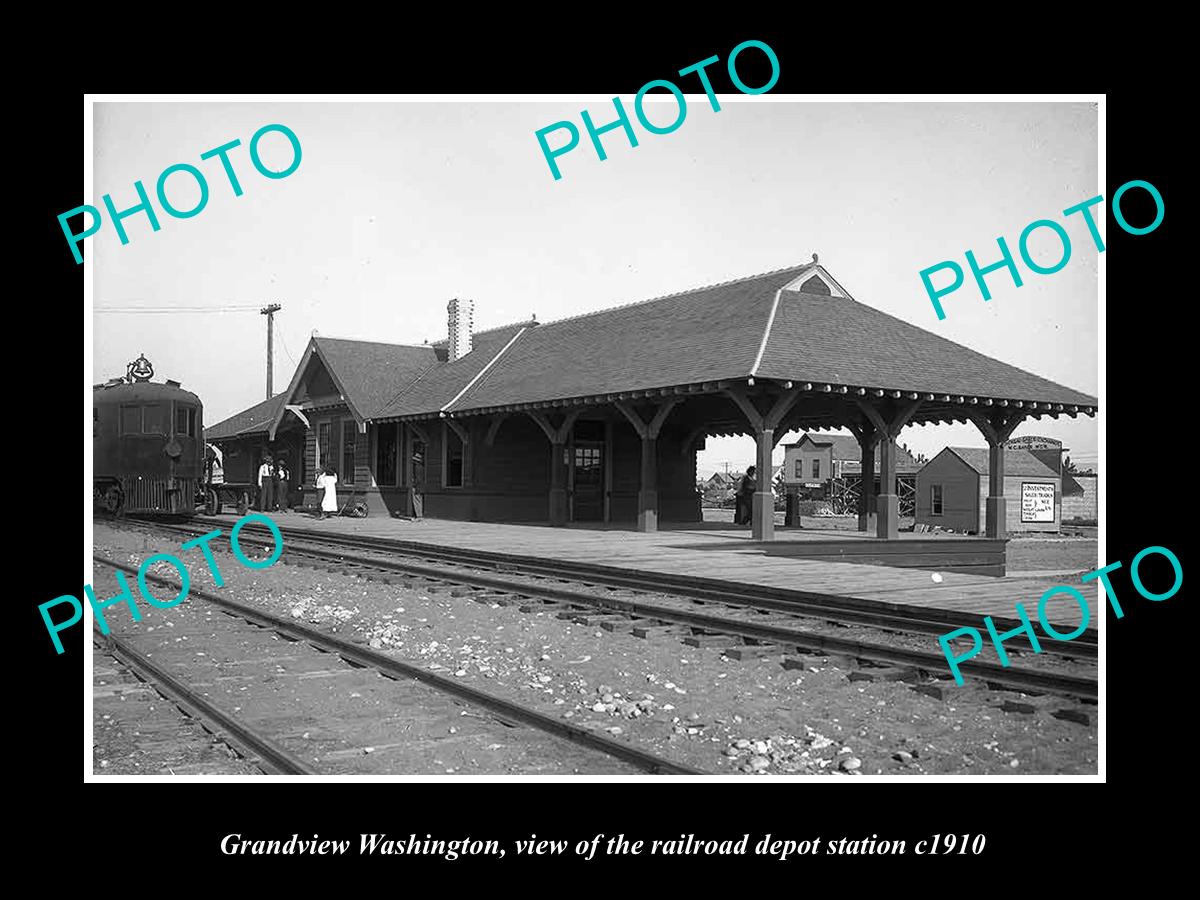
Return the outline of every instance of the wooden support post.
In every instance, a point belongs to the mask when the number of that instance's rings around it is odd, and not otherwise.
[[[665,420],[679,400],[671,399],[659,404],[650,423],[645,422],[637,411],[627,401],[619,400],[613,404],[627,419],[641,438],[641,473],[638,497],[637,530],[643,532],[657,532],[658,517],[657,466],[657,439]]]
[[[774,541],[774,499],[771,485],[772,465],[772,454],[775,444],[775,433],[801,395],[803,386],[797,386],[786,390],[777,397],[770,410],[763,415],[753,403],[741,386],[727,388],[726,393],[740,409],[748,420],[757,443],[756,488],[752,503],[751,528],[752,540]]]
[[[1025,415],[1018,413],[995,413],[990,417],[980,413],[971,412],[967,415],[979,429],[989,444],[989,486],[985,512],[985,533],[988,538],[999,539],[1006,537],[1007,532],[1006,515],[1006,500],[1004,488],[1005,462],[1005,444],[1017,426],[1025,419]]]
[[[880,493],[876,499],[877,513],[877,524],[876,533],[879,538],[890,540],[898,539],[899,498],[896,487],[896,444],[894,435],[888,435],[881,438],[879,445],[880,467]]]
[[[773,541],[775,524],[773,494],[771,487],[772,461],[772,453],[774,446],[773,429],[761,429],[757,435],[756,490],[753,496],[752,505],[751,531],[752,539],[760,541]]]
[[[861,474],[860,494],[858,500],[858,532],[870,533],[876,527],[875,464],[875,440],[869,440],[862,445],[861,454]]]
[[[541,427],[551,444],[549,504],[549,521],[552,526],[566,526],[568,519],[568,506],[566,481],[567,459],[567,442],[574,424],[581,411],[576,410],[566,414],[561,424],[554,427],[545,413],[540,411],[530,411],[526,413]]]
[[[878,434],[880,465],[880,491],[876,499],[876,536],[889,541],[898,539],[899,499],[896,482],[896,438],[923,404],[923,399],[916,399],[904,404],[891,404],[889,409],[876,407],[860,398],[856,402]]]
[[[849,425],[860,446],[861,456],[861,473],[858,503],[858,532],[869,533],[877,529],[877,516],[875,482],[875,449],[881,434],[869,420],[859,426],[853,424]]]

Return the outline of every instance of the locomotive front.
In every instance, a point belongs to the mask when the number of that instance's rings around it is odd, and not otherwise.
[[[93,464],[94,508],[110,514],[141,513],[190,514],[194,511],[197,492],[203,483],[204,448],[201,400],[194,394],[181,388],[179,382],[151,383],[153,368],[144,356],[129,365],[126,377],[93,387]]]

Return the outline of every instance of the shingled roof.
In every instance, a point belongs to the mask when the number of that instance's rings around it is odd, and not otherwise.
[[[366,418],[374,418],[395,396],[399,385],[409,385],[439,362],[432,345],[414,346],[316,336],[310,342],[316,347],[334,379],[360,414]]]
[[[1032,476],[1058,478],[1057,474],[1040,459],[1029,451],[1006,449],[1004,455],[1004,475],[1009,476]],[[990,470],[988,448],[947,447],[942,452],[952,453],[981,475],[988,475]]]
[[[398,393],[394,392],[392,397],[370,416],[377,418],[386,418],[437,411],[450,406],[511,341],[525,329],[537,325],[533,321],[474,333],[472,343],[472,350],[457,360],[444,362],[425,370],[421,377],[411,382],[404,382]]]
[[[992,358],[880,312],[826,286],[837,283],[815,262],[548,323],[524,332],[482,378],[452,404],[449,411],[460,412],[755,376],[785,381],[824,383],[893,390],[1022,400],[1094,407],[1096,398]],[[823,282],[814,286],[823,293],[798,289],[815,276]]]
[[[281,392],[273,397],[225,419],[214,425],[204,427],[204,440],[209,441],[228,439],[236,436],[267,432],[270,424],[284,403],[286,392]]]
[[[1093,410],[1097,399],[982,354],[855,301],[815,262],[542,324],[527,322],[475,333],[472,352],[451,363],[435,345],[407,346],[314,336],[286,395],[291,396],[312,354],[320,356],[354,414],[362,421],[467,414],[541,403],[584,400],[591,402],[629,392],[761,379],[866,390],[962,396],[987,400],[1047,403]],[[282,417],[282,406],[276,408],[273,429]]]

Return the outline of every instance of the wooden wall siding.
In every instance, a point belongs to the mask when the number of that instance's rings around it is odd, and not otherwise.
[[[988,493],[988,478],[978,473],[955,455],[941,454],[923,468],[917,476],[916,519],[917,524],[939,525],[957,532],[983,534],[986,529],[986,500]],[[1061,519],[1061,486],[1055,477],[1005,475],[1006,529],[1009,533],[1036,532],[1058,532]],[[1021,485],[1024,481],[1056,485],[1054,523],[1021,523]],[[931,487],[934,483],[943,485],[943,516],[934,516],[931,512]]]
[[[512,415],[503,423],[492,447],[483,446],[488,424],[487,420],[462,420],[472,439],[466,462],[471,480],[460,488],[442,486],[443,429],[440,423],[428,423],[429,438],[424,496],[427,517],[483,521],[542,522],[548,521],[551,446],[544,433],[527,415]],[[681,454],[684,430],[664,429],[658,440],[660,518],[664,521],[699,521],[700,515],[699,497],[695,490],[695,453]],[[637,494],[640,486],[640,439],[627,423],[614,423],[610,460],[611,480],[610,509],[611,521],[633,523],[636,519]]]
[[[987,481],[958,457],[952,454],[941,454],[926,466],[917,474],[916,523],[946,528],[961,533],[983,533],[981,519],[986,509],[986,504],[980,502],[980,484],[986,498]],[[943,486],[943,514],[938,517],[931,514],[931,487],[935,483]]]
[[[1075,479],[1085,491],[1082,495],[1070,496],[1063,497],[1061,503],[1061,516],[1064,520],[1077,518],[1095,520],[1098,516],[1098,479],[1094,476],[1074,475]]]

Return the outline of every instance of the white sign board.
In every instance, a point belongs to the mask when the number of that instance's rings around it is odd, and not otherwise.
[[[1051,483],[1022,483],[1021,504],[1021,523],[1052,523],[1055,519],[1054,511],[1055,503],[1055,485]]]

